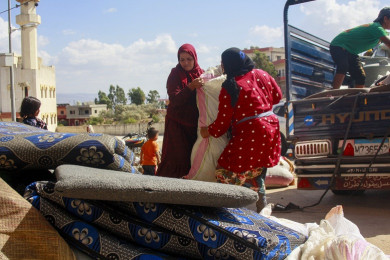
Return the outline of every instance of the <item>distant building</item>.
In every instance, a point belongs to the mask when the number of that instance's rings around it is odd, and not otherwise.
[[[70,104],[66,103],[64,104],[57,104],[57,118],[58,124],[61,124],[67,126],[68,124],[67,118],[66,107]]]
[[[267,56],[268,60],[272,62],[275,67],[276,71],[278,71],[278,74],[276,78],[275,76],[275,80],[282,90],[284,98],[286,94],[286,87],[285,66],[285,62],[286,64],[285,55],[285,50],[283,47],[279,48],[270,47],[266,47],[264,48],[253,48],[245,50],[244,51],[250,58],[254,57],[254,51],[258,51],[265,54]]]
[[[49,131],[55,131],[57,126],[56,93],[55,67],[51,66],[47,66],[43,65],[42,60],[37,55],[37,27],[41,21],[40,16],[36,14],[36,4],[40,0],[17,0],[20,4],[21,13],[16,16],[16,23],[21,27],[21,46],[22,54],[18,55],[6,53],[0,54],[0,120],[5,121],[11,121],[12,119],[10,73],[10,66],[13,66],[14,84],[15,110],[17,118],[19,116],[20,106],[24,97],[29,96],[33,96],[41,100],[42,104],[40,110],[39,118],[43,119],[47,123]]]
[[[98,116],[100,112],[108,110],[107,109],[107,105],[105,104],[96,104],[93,102],[84,102],[84,103],[77,105],[66,105],[66,120],[69,126],[75,126],[82,125],[86,123],[90,117],[96,117]]]

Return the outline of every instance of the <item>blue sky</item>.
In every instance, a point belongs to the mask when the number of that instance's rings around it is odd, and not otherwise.
[[[69,0],[65,1],[51,0],[41,0],[36,10],[41,17],[41,23],[38,27],[38,53],[45,65],[55,65],[56,71],[57,93],[96,93],[100,90],[107,93],[110,85],[118,85],[124,89],[126,93],[132,88],[141,87],[146,94],[151,90],[157,90],[162,98],[166,98],[166,80],[171,68],[177,64],[177,49],[184,43],[192,43],[198,52],[199,65],[204,69],[219,64],[222,51],[230,47],[248,48],[252,46],[267,47],[283,47],[283,14],[284,0],[200,0],[196,1],[174,0],[151,0],[147,1],[121,0],[104,1],[100,0]],[[341,31],[374,20],[380,9],[389,4],[388,0],[319,0],[290,7],[289,18],[290,24],[329,41]],[[4,13],[0,15],[0,53],[8,52],[8,14]],[[20,31],[12,32],[13,51],[20,54]],[[20,13],[19,7],[11,10],[11,25],[16,28],[20,27],[15,22],[15,16]],[[8,9],[8,1],[1,1],[0,11]],[[18,2],[11,0],[11,8]]]

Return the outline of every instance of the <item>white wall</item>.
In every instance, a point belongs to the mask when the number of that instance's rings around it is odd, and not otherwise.
[[[93,125],[94,133],[102,133],[117,136],[124,136],[129,133],[137,133],[146,131],[147,127],[147,123],[142,123],[138,124],[134,124],[112,125]],[[86,125],[81,126],[58,126],[55,132],[70,133],[86,133]],[[164,135],[164,130],[165,122],[158,122],[160,123],[155,123],[151,126],[155,128],[159,131],[159,135]]]

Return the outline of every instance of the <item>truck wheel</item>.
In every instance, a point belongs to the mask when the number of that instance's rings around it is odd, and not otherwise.
[[[280,132],[281,138],[281,156],[286,156],[287,148],[288,150],[288,145],[286,139],[286,138],[282,132]]]
[[[366,191],[364,190],[336,190],[332,189],[332,192],[336,195],[361,195]]]

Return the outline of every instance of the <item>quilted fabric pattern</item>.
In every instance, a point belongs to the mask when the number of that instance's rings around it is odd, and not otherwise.
[[[0,259],[26,259],[59,260],[76,260],[69,245],[66,242],[58,233],[32,205],[0,178]]]
[[[47,169],[53,169],[62,164],[72,164],[98,168],[110,169],[136,173],[138,172],[132,165],[134,158],[134,154],[119,140],[113,136],[94,133],[88,134],[58,133],[52,132],[16,122],[0,122],[0,168],[8,171],[34,168]]]
[[[118,237],[148,248],[171,254],[181,255],[196,259],[202,259],[202,253],[207,251],[207,247],[189,238],[175,234],[163,228],[153,225],[127,214],[126,215],[113,209],[109,204],[97,201],[90,201],[61,197],[54,189],[54,183],[38,182],[28,186],[25,195],[34,205],[42,211],[45,207],[51,207],[50,215],[52,219],[55,212],[60,212],[56,219],[62,214],[70,214],[76,219],[95,227],[94,229],[99,229],[106,230]]]
[[[69,222],[84,222],[83,228],[72,226],[68,228],[74,231],[60,229],[67,232],[68,236],[72,236],[80,230],[84,230],[84,234],[89,234],[97,239],[103,234],[111,239],[123,239],[125,244],[136,244],[144,248],[148,248],[171,255],[201,259],[283,259],[297,247],[307,241],[305,236],[245,208],[221,208],[182,206],[165,204],[134,202],[90,201],[61,197],[55,190],[55,183],[43,182],[30,184],[24,196],[37,208],[58,227],[58,222],[62,221],[65,215],[71,215],[73,219]],[[92,249],[107,257],[107,252],[102,252],[103,244],[109,241],[99,241],[99,245],[95,245]],[[54,204],[58,209],[53,208]]]
[[[47,200],[38,196],[30,197],[31,203],[40,210],[40,211],[49,222],[51,224],[58,229],[60,233],[64,236],[66,240],[75,245],[81,250],[98,259],[102,258],[107,259],[169,259],[168,257],[147,248],[143,248],[120,239],[83,221],[73,216],[69,213]]]
[[[135,214],[142,219],[146,221],[191,238],[212,248],[208,253],[217,258],[221,257],[229,259],[283,259],[291,253],[296,247],[305,242],[307,238],[303,235],[262,216],[253,211],[243,208],[219,208],[197,207],[190,207],[148,203],[137,203],[119,202],[120,206],[124,211]]]

